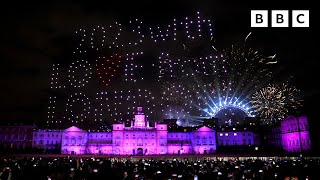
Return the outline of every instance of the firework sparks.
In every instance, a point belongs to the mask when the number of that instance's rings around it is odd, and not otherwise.
[[[299,97],[300,91],[294,87],[289,86],[287,83],[284,83],[279,85],[275,84],[269,84],[268,86],[261,89],[253,94],[251,103],[253,104],[253,107],[260,116],[267,124],[272,123],[284,118],[288,114],[290,109],[296,109],[301,106],[301,101]]]
[[[251,34],[253,32],[251,32],[246,36],[245,41],[246,41]]]

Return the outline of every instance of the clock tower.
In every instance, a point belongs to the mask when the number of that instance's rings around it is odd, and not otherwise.
[[[142,107],[140,105],[138,108],[137,106],[137,111],[135,115],[134,123],[134,127],[137,128],[144,128],[149,127],[149,124],[147,120],[146,121],[146,117],[145,115],[142,111]]]

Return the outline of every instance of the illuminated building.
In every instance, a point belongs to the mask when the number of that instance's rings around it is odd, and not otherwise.
[[[154,127],[151,127],[148,120],[142,110],[142,106],[138,108],[134,119],[129,127],[125,126],[125,123],[117,124],[113,124],[113,130],[110,132],[94,132],[86,131],[74,126],[62,131],[44,130],[35,131],[33,137],[33,147],[52,149],[59,147],[62,154],[104,154],[127,155],[141,155],[164,154],[209,154],[217,152],[221,152],[226,153],[230,152],[235,153],[242,151],[256,151],[266,145],[271,147],[271,144],[286,152],[303,152],[311,150],[311,145],[308,128],[308,122],[305,116],[296,118],[291,116],[281,121],[278,126],[272,127],[274,129],[268,133],[274,133],[274,137],[267,134],[261,129],[266,128],[257,123],[261,120],[257,118],[250,118],[241,126],[230,126],[210,128],[210,125],[217,125],[217,119],[208,119],[204,126],[194,127],[187,127],[169,128],[167,123],[174,125],[172,120],[168,120],[161,123],[155,123]],[[269,138],[265,141],[261,139],[265,137]]]
[[[168,131],[167,124],[161,123],[155,123],[155,127],[150,127],[146,116],[142,111],[142,107],[138,107],[134,121],[131,121],[131,127],[126,127],[124,123],[120,124],[113,124],[113,132],[88,132],[73,126],[63,131],[43,131],[41,130],[34,132],[34,146],[37,147],[42,146],[53,147],[61,143],[61,154],[111,154],[126,155],[169,154],[208,154],[216,151],[216,144],[215,131],[205,126],[199,128],[193,131],[173,132]]]
[[[29,125],[20,125],[15,124],[11,125],[5,126],[0,126],[0,149],[4,150],[7,149],[26,149],[31,148],[32,144],[31,139],[32,141],[33,126]]]
[[[280,120],[281,129],[281,133],[282,145],[283,149],[287,152],[297,152],[310,151],[311,149],[311,144],[309,131],[308,120],[306,116],[298,117],[297,117],[290,116],[285,119],[281,121]]]

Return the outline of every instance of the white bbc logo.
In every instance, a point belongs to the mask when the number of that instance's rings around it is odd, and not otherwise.
[[[271,27],[289,27],[289,22],[290,18],[289,14],[290,10],[271,10]],[[309,27],[309,10],[292,10],[291,17],[291,26],[294,27]],[[251,10],[251,27],[268,27],[269,25],[268,18],[268,10]]]

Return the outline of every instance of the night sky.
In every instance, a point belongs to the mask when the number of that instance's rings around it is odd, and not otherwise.
[[[104,24],[116,20],[120,21],[136,17],[142,19],[149,25],[165,24],[174,17],[183,17],[191,15],[198,11],[214,20],[214,31],[216,39],[215,47],[224,48],[235,42],[240,38],[244,38],[248,33],[252,32],[253,43],[256,48],[270,54],[277,54],[278,59],[281,59],[280,66],[284,69],[279,72],[285,74],[289,72],[294,75],[297,87],[303,91],[305,102],[303,112],[309,116],[315,122],[319,112],[316,106],[320,100],[319,95],[320,90],[318,60],[318,45],[315,25],[317,21],[314,6],[306,1],[301,1],[296,4],[292,3],[280,4],[276,1],[245,3],[241,1],[232,2],[228,0],[218,2],[214,0],[208,2],[202,1],[198,2],[177,0],[173,2],[167,1],[151,1],[135,3],[131,2],[119,1],[110,4],[109,1],[84,3],[60,3],[50,4],[46,2],[34,3],[27,1],[23,3],[13,3],[1,6],[1,62],[0,81],[1,85],[0,102],[0,119],[1,123],[13,122],[34,123],[40,124],[46,120],[49,92],[49,76],[53,63],[67,59],[73,45],[70,41],[76,28],[99,24]],[[310,28],[250,28],[250,13],[251,9],[310,9]]]

